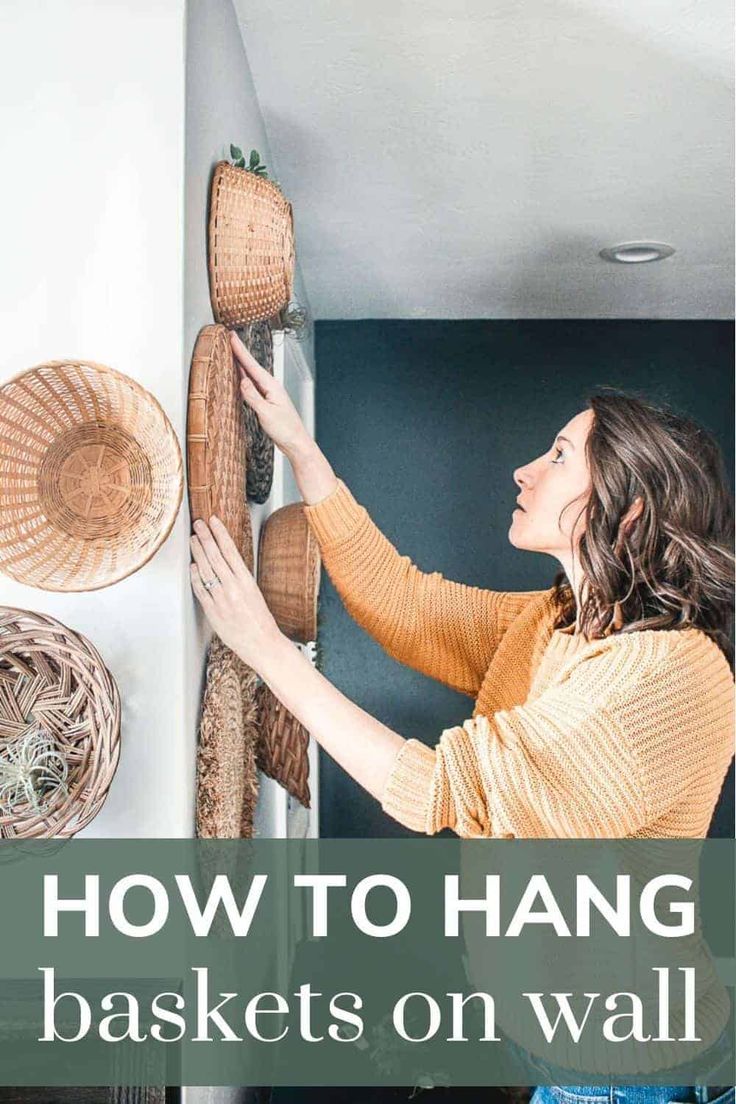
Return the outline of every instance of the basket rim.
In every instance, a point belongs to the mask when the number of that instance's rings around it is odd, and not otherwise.
[[[70,365],[90,367],[103,374],[109,374],[122,381],[152,406],[161,417],[166,436],[172,445],[176,463],[174,473],[177,478],[177,491],[171,502],[167,520],[146,556],[131,566],[111,575],[104,581],[80,586],[41,584],[28,581],[9,570],[0,561],[0,572],[20,583],[39,590],[55,593],[82,593],[96,591],[115,584],[131,576],[150,562],[168,538],[176,521],[182,503],[184,486],[182,449],[173,425],[162,405],[153,393],[128,374],[103,363],[81,358],[67,357],[41,362],[31,367],[19,371],[0,383],[0,396],[5,387],[43,368],[54,368]]]

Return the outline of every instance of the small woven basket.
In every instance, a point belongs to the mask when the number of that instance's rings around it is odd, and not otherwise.
[[[257,745],[256,762],[263,773],[275,780],[306,807],[310,809],[309,766],[308,753],[309,733],[301,724],[278,700],[266,685],[258,686],[257,697],[260,731],[260,739]]]
[[[320,558],[318,545],[301,503],[293,503],[278,509],[267,518],[260,532],[258,563],[258,584],[269,608],[282,632],[295,642],[307,643],[317,638],[317,609],[320,575]]]
[[[132,379],[108,367],[85,361],[55,361],[27,370],[0,386],[0,570],[22,583],[52,591],[87,591],[107,586],[133,573],[150,559],[169,534],[177,514],[183,491],[182,458],[175,432],[156,399]]]
[[[237,168],[222,160],[215,167],[211,186],[208,239],[208,263],[212,309],[216,321],[233,328],[267,319],[278,313],[291,299],[295,262],[292,208],[277,186],[272,182],[244,169]]]
[[[246,485],[246,491],[248,499],[259,504],[265,503],[271,491],[274,468],[274,444],[261,427],[258,417],[249,405],[244,402],[244,408],[248,446],[248,467]],[[267,321],[249,324],[241,334],[245,345],[261,366],[273,375],[273,345],[271,328]]]
[[[24,610],[0,607],[0,767],[5,767],[28,734],[40,730],[66,762],[67,772],[64,786],[45,794],[40,811],[29,800],[7,812],[0,810],[0,838],[71,837],[92,821],[102,807],[118,764],[120,747],[120,700],[117,686],[96,649],[88,640],[52,618]]]
[[[223,325],[209,325],[200,330],[195,346],[190,369],[187,428],[187,459],[189,503],[192,520],[202,519],[206,521],[214,514],[224,523],[249,568],[253,569],[253,544],[250,517],[246,501],[247,443],[244,409],[228,330]]]

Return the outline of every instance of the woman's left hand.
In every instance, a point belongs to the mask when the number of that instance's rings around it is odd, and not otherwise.
[[[209,526],[199,519],[194,524],[195,535],[191,539],[191,548],[194,561],[190,567],[192,587],[213,630],[227,646],[260,675],[264,675],[286,640],[280,631],[252,575],[223,523],[217,517],[211,517]]]

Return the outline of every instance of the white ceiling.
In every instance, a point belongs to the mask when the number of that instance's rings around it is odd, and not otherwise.
[[[541,318],[545,317],[724,318],[733,317],[732,0],[234,0],[279,179],[294,204],[298,257],[315,318]],[[676,255],[658,263],[618,266],[597,257],[599,248],[629,240],[661,240],[676,247]],[[248,135],[232,136],[247,146]]]

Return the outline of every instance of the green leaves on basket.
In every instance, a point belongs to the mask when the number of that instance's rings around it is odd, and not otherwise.
[[[230,155],[233,166],[270,180],[267,168],[261,161],[259,152],[253,148],[250,152],[248,165],[246,163],[245,156],[241,148],[230,143]],[[270,181],[277,187],[281,187],[277,180]]]

